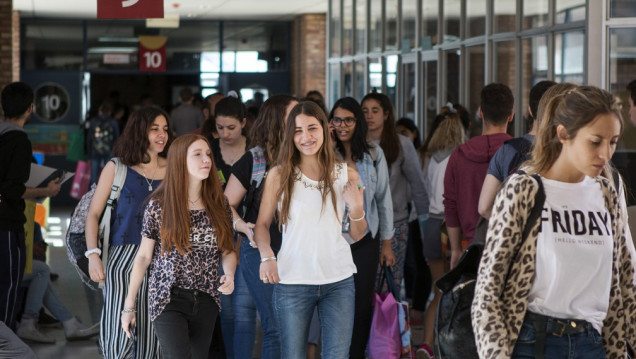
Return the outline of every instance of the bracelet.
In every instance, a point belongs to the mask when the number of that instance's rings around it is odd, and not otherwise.
[[[136,313],[137,311],[137,309],[135,308],[125,308],[122,310],[122,314],[127,313]]]
[[[101,256],[102,252],[101,249],[97,248],[93,248],[93,249],[86,250],[84,254],[87,259],[88,259],[91,254],[96,253],[99,255],[97,256]]]
[[[350,212],[348,216],[351,222],[355,222],[362,221],[365,217],[366,214],[364,210],[363,209],[363,213],[361,217],[359,218],[353,218],[352,219],[351,214]]]
[[[273,257],[261,258],[261,263],[263,263],[267,261],[276,261],[276,257],[275,256],[271,256]]]
[[[237,232],[236,225],[241,219],[242,218],[239,218],[233,221],[233,226],[232,224],[233,229],[236,233],[236,230]]]

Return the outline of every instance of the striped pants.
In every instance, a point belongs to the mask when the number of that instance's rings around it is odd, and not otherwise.
[[[15,329],[15,324],[17,312],[16,302],[19,287],[24,274],[25,264],[25,233],[22,231],[0,230],[0,321],[4,322],[10,329]]]
[[[123,310],[134,259],[138,249],[138,245],[125,245],[123,246],[111,246],[105,275],[104,296],[104,303],[100,328],[100,345],[105,359],[126,359],[132,356],[133,344],[121,327],[121,311]],[[136,303],[137,313],[135,328],[136,337],[135,350],[135,359],[151,359],[160,358],[160,350],[159,343],[151,323],[149,312],[147,296],[148,282],[148,271],[139,290]]]

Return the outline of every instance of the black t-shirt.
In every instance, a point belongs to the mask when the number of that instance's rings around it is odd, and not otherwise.
[[[246,212],[242,218],[247,222],[256,223],[261,202],[262,190],[264,187],[265,177],[258,188],[253,189],[253,193],[250,193],[250,183],[252,174],[253,162],[252,152],[248,151],[231,167],[231,173],[238,179],[241,184],[248,192],[248,197],[252,197],[253,199],[246,209]],[[270,226],[270,231],[271,247],[276,253],[280,248],[282,240],[282,235],[278,228],[278,223],[275,217]],[[241,207],[245,204],[241,203]]]

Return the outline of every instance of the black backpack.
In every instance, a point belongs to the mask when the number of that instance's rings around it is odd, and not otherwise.
[[[115,134],[114,121],[108,117],[97,120],[98,122],[92,129],[91,137],[92,143],[92,153],[99,155],[107,155],[111,154],[113,144],[115,140]]]
[[[436,285],[442,293],[437,309],[434,332],[435,344],[435,359],[454,359],[459,358],[466,359],[479,358],[476,347],[471,318],[471,310],[479,264],[484,247],[484,243],[473,243],[465,251],[455,267],[437,281]],[[540,218],[545,200],[545,194],[542,182],[539,176],[535,174],[533,176],[538,183],[539,189],[536,195],[536,199],[525,226],[523,233],[523,242],[527,239],[534,225]]]

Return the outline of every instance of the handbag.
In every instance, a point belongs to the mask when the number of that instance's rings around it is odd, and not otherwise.
[[[408,326],[408,304],[405,311],[402,304],[398,300],[399,296],[390,267],[383,266],[380,278],[376,287],[381,289],[383,282],[386,281],[389,291],[384,293],[375,293],[374,309],[368,347],[368,355],[369,359],[397,359],[401,357],[403,349],[401,327],[402,322],[406,332]],[[408,334],[408,352],[410,352],[410,328]],[[399,317],[402,312],[402,318]]]
[[[89,188],[90,181],[91,171],[89,163],[85,161],[79,160],[76,167],[75,176],[74,176],[70,192],[70,196],[75,199],[79,200],[82,196],[88,192]]]
[[[88,259],[84,256],[87,249],[85,233],[85,222],[88,214],[88,210],[96,188],[95,183],[91,189],[83,196],[75,208],[71,217],[66,237],[67,256],[77,271],[84,283],[93,290],[97,289],[96,284],[90,278],[88,267]],[[108,201],[100,219],[97,236],[98,244],[102,251],[102,263],[105,269],[107,262],[108,250],[112,211],[116,208],[118,199],[125,182],[127,168],[119,158],[114,158],[110,160],[115,163],[115,175]],[[97,286],[102,287],[102,282]]]

